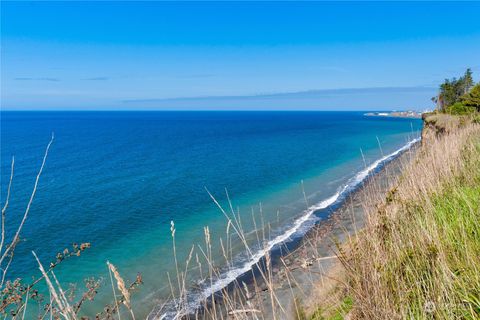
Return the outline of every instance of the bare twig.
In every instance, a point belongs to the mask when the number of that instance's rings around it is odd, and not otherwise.
[[[0,255],[1,253],[3,248],[5,237],[5,214],[7,207],[8,209],[10,195],[11,191],[11,187],[13,179],[14,171],[14,165],[15,159],[12,155],[11,170],[11,172],[8,186],[7,191],[7,195],[5,201],[4,207],[2,208],[1,215],[1,234],[0,251]]]
[[[39,181],[41,175],[43,171],[46,161],[50,147],[54,140],[54,134],[52,133],[51,139],[46,148],[45,152],[40,169],[36,177],[35,184],[28,203],[24,214],[20,224],[16,232],[10,245],[6,249],[3,253],[0,259],[0,266],[8,254],[14,255],[13,253],[19,240],[20,234],[26,220],[28,216],[33,200],[35,196]],[[2,213],[3,216],[3,210]]]

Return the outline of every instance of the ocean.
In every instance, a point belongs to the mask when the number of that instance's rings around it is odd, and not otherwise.
[[[31,251],[35,251],[46,266],[55,259],[56,254],[74,243],[90,242],[92,246],[79,257],[71,257],[55,268],[60,282],[77,284],[77,292],[81,294],[84,279],[90,277],[100,278],[103,286],[94,302],[85,303],[83,313],[92,316],[112,300],[110,282],[106,261],[113,263],[125,279],[132,280],[141,272],[144,283],[133,296],[133,308],[140,318],[147,316],[154,307],[168,299],[170,291],[167,273],[175,280],[176,270],[172,246],[171,223],[174,223],[177,260],[182,271],[192,248],[194,260],[202,258],[206,225],[212,240],[212,255],[220,273],[211,281],[200,282],[196,262],[192,262],[187,284],[192,288],[191,306],[196,306],[198,298],[224,286],[248,269],[266,250],[299,236],[328,215],[330,206],[341,201],[345,193],[418,138],[422,120],[364,116],[364,112],[77,112],[13,112],[1,112],[1,197],[3,206],[9,181],[11,160],[15,155],[15,169],[10,202],[6,216],[7,239],[11,239],[23,215],[52,132],[55,136],[34,200],[10,269],[10,278],[22,277],[25,282],[40,275]],[[229,216],[233,218],[232,210],[241,221],[243,229],[252,242],[252,252],[246,254],[238,243],[231,246],[230,261],[224,260],[219,239],[225,240]],[[266,241],[255,244],[257,233],[263,234]]]

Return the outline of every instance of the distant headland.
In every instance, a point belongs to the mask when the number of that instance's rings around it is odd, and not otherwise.
[[[390,112],[370,112],[363,114],[366,116],[387,117],[412,118],[416,118],[420,119],[422,116],[422,112],[412,111],[392,111]]]

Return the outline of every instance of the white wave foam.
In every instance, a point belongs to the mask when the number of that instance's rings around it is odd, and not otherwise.
[[[363,170],[358,173],[357,174],[354,178],[354,181],[355,185],[356,185],[361,182],[374,170],[380,165],[385,162],[395,157],[399,154],[409,149],[416,143],[420,141],[420,138],[415,138],[409,142],[401,148],[390,154],[379,159],[374,162],[369,166]]]
[[[293,223],[292,227],[287,230],[282,234],[269,241],[264,248],[258,251],[247,261],[242,266],[229,270],[223,274],[208,287],[194,297],[191,302],[187,304],[187,310],[182,310],[187,313],[193,312],[201,306],[201,302],[227,286],[243,274],[251,270],[253,266],[257,264],[264,256],[276,246],[281,244],[290,239],[290,237],[296,233],[304,223],[311,219],[312,215],[317,211],[328,207],[334,204],[346,191],[354,188],[364,181],[371,173],[381,165],[394,158],[401,153],[409,149],[416,143],[420,141],[420,138],[415,138],[396,151],[377,160],[363,170],[359,172],[344,186],[332,196],[314,205],[303,211],[301,216]],[[151,319],[178,319],[183,315],[173,311],[164,313],[159,317],[155,317]]]

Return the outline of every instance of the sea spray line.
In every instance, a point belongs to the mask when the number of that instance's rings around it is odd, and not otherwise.
[[[354,183],[356,183],[351,186],[353,187],[357,185],[361,182],[375,169],[381,164],[384,162],[389,160],[395,157],[399,154],[409,149],[416,143],[420,141],[420,138],[415,138],[409,142],[401,148],[392,153],[377,160],[365,169],[359,172],[354,178]]]
[[[152,315],[155,311],[154,309],[147,319],[160,319],[160,320],[181,318],[183,315],[192,313],[201,306],[201,302],[227,286],[240,276],[249,271],[264,257],[267,252],[271,251],[274,247],[287,241],[294,234],[298,231],[303,224],[309,220],[316,211],[327,208],[337,202],[343,196],[346,191],[351,190],[357,186],[362,182],[376,169],[381,165],[391,160],[403,152],[410,149],[412,146],[421,140],[421,138],[415,138],[397,150],[375,161],[367,167],[359,172],[352,178],[332,196],[310,207],[302,212],[302,216],[295,220],[292,227],[268,242],[264,248],[259,250],[247,261],[240,267],[229,270],[216,279],[214,283],[206,288],[200,293],[194,295],[194,300],[188,303],[184,314],[180,314],[176,311],[168,311],[164,313],[159,317],[155,318],[158,314]]]

